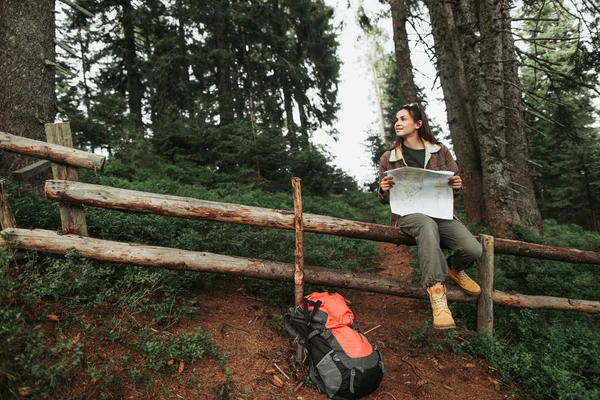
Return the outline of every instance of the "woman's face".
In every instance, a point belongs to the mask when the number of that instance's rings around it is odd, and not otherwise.
[[[415,135],[418,136],[418,131],[423,121],[415,121],[408,110],[402,109],[397,112],[396,116],[396,120],[394,125],[395,131],[397,136],[405,139]]]

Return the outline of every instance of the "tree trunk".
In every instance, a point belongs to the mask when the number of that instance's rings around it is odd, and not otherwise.
[[[123,13],[122,17],[122,21],[124,33],[124,61],[127,77],[128,99],[128,104],[130,113],[137,129],[143,129],[142,112],[142,96],[143,98],[141,78],[139,69],[140,67],[136,51],[135,30],[133,16],[133,8],[130,0],[122,0],[121,3]]]
[[[390,0],[391,8],[393,28],[393,36],[397,68],[398,90],[398,94],[403,103],[419,102],[421,100],[418,96],[418,92],[414,80],[413,68],[410,56],[409,44],[406,26],[408,11],[408,0]]]
[[[234,107],[232,94],[231,75],[231,55],[228,37],[228,23],[229,0],[221,0],[217,6],[214,14],[215,24],[215,42],[216,50],[220,50],[216,57],[217,70],[216,73],[218,98],[220,121],[221,125],[225,125],[234,121]]]
[[[514,201],[512,182],[508,166],[507,151],[504,87],[501,83],[504,78],[504,51],[501,30],[501,8],[506,4],[501,0],[486,0],[479,2],[479,26],[481,34],[480,47],[480,59],[484,80],[476,98],[475,107],[475,120],[477,124],[478,138],[481,151],[481,156],[483,175],[483,190],[485,209],[485,220],[490,229],[492,235],[511,239],[514,235],[512,228],[514,224],[520,224],[520,219]]]
[[[54,122],[56,111],[55,82],[55,68],[45,65],[45,60],[55,62],[55,27],[55,0],[1,0],[0,5],[0,76],[2,80],[0,87],[0,130],[16,135],[37,140],[45,140],[44,123]],[[16,154],[0,153],[0,176],[7,176],[10,171],[16,170],[38,161]]]
[[[510,156],[508,166],[511,178],[513,195],[516,208],[521,224],[539,233],[542,231],[542,218],[536,201],[531,170],[528,162],[529,158],[528,146],[526,137],[523,110],[522,90],[518,73],[518,67],[513,37],[511,33],[511,21],[507,3],[505,4],[502,14],[502,38],[504,54],[503,55],[504,69],[503,73],[506,134],[506,153]],[[512,222],[516,224],[517,220]]]
[[[309,141],[309,133],[308,135],[309,128],[308,123],[308,119],[305,108],[308,102],[305,93],[300,89],[296,89],[296,94],[295,99],[298,105],[298,110],[300,121],[299,132],[300,130],[300,150],[307,150],[310,144]]]
[[[282,77],[282,88],[284,99],[284,106],[286,118],[286,123],[288,142],[292,151],[298,151],[298,143],[296,131],[296,125],[294,121],[293,114],[292,92],[289,86],[289,81],[286,77]]]
[[[176,9],[178,25],[177,30],[177,47],[179,62],[178,61],[179,72],[178,77],[180,86],[178,92],[180,96],[178,104],[178,112],[184,111],[190,114],[190,110],[193,109],[192,104],[190,85],[190,74],[189,76],[190,59],[188,53],[188,47],[186,40],[185,26],[190,24],[185,12],[183,2],[180,0],[176,2]]]
[[[468,222],[477,222],[483,220],[483,187],[480,154],[473,113],[472,99],[470,95],[470,81],[465,70],[465,64],[470,67],[471,58],[477,58],[477,51],[469,40],[462,40],[462,36],[458,30],[468,24],[455,25],[455,17],[451,4],[432,0],[427,0],[426,4],[429,10],[435,44],[435,50],[440,81],[444,94],[448,122],[451,134],[453,146],[461,172],[465,188],[463,192],[465,206]],[[471,24],[469,33],[473,36],[473,28]],[[465,45],[470,48],[464,49]]]

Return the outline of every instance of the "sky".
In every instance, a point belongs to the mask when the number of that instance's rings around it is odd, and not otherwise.
[[[338,54],[342,62],[338,97],[341,107],[337,115],[338,119],[335,127],[339,132],[339,141],[335,141],[322,131],[316,132],[313,136],[313,143],[323,146],[333,156],[335,165],[356,179],[359,184],[371,182],[375,175],[375,168],[371,165],[370,156],[366,148],[366,140],[370,132],[378,132],[379,121],[373,86],[373,77],[365,61],[368,49],[364,41],[359,40],[361,31],[356,20],[355,4],[349,10],[347,0],[326,0],[326,3],[335,9],[334,26],[340,26],[340,35],[338,39],[340,43]],[[417,71],[415,78],[418,85],[425,89],[428,101],[427,113],[430,118],[442,126],[443,130],[447,132],[445,112],[441,90],[432,87],[436,71],[422,48],[414,47],[410,56]],[[388,33],[385,51],[393,52],[392,31],[392,20],[388,18],[379,21],[379,26]],[[364,7],[370,7],[368,13],[383,9],[383,5],[371,0],[364,2]],[[417,38],[414,34],[409,31],[409,38]]]

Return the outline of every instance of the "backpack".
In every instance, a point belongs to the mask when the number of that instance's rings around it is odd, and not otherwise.
[[[367,339],[360,329],[354,326],[354,315],[347,305],[345,300],[339,293],[315,292],[303,298],[297,308],[291,308],[284,318],[284,328],[294,339],[297,344],[305,344],[309,361],[309,374],[312,381],[330,398],[336,400],[353,400],[369,395],[377,389],[383,377],[384,368],[381,354],[374,343]]]

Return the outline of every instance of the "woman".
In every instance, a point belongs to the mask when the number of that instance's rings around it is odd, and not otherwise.
[[[420,213],[409,214],[401,216],[391,213],[391,225],[398,227],[405,233],[415,238],[417,244],[419,261],[422,273],[421,283],[429,295],[433,312],[433,326],[437,329],[455,328],[455,324],[447,303],[444,283],[448,277],[454,281],[469,295],[477,296],[482,289],[463,270],[472,266],[482,253],[480,244],[458,219],[446,220],[433,218]],[[459,169],[448,149],[433,136],[425,112],[415,103],[403,106],[397,113],[395,124],[396,140],[394,146],[380,158],[379,175],[380,183],[378,193],[380,201],[385,204],[389,204],[389,191],[394,185],[393,176],[384,176],[385,171],[406,166],[439,171],[452,171],[455,175],[448,178],[448,185],[457,195],[462,189],[462,181],[459,175]],[[445,246],[455,252],[445,260],[440,246]]]

